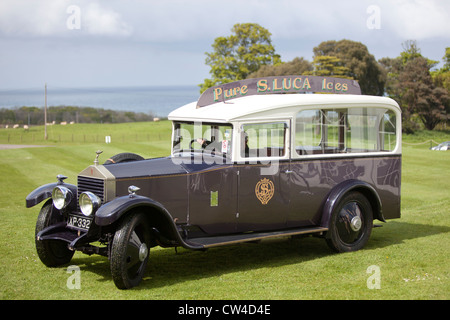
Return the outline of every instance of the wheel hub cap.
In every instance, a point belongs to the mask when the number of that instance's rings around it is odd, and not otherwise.
[[[356,232],[357,230],[358,232],[361,228],[362,224],[361,218],[358,216],[354,216],[351,220],[350,225],[351,229]]]
[[[139,259],[141,262],[145,260],[147,257],[148,253],[148,249],[146,244],[144,243],[142,243],[139,248]]]

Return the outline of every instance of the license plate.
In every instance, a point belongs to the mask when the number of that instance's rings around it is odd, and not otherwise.
[[[91,224],[92,220],[91,218],[87,218],[71,215],[69,215],[69,218],[67,224],[70,227],[83,230],[88,230]]]

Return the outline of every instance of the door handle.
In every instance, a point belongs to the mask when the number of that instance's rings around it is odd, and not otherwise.
[[[285,170],[281,172],[288,174],[289,174],[293,172],[292,170]]]

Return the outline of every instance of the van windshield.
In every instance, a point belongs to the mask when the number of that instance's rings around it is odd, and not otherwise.
[[[183,152],[207,152],[216,155],[231,157],[232,145],[232,125],[230,124],[207,123],[197,122],[174,122],[174,129],[172,147],[173,154]]]

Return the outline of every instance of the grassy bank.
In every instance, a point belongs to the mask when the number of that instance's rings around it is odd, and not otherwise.
[[[52,147],[0,150],[0,258],[0,299],[396,299],[450,299],[449,243],[450,236],[450,199],[448,195],[450,188],[450,151],[430,151],[427,140],[443,141],[450,140],[450,134],[445,132],[423,132],[413,136],[404,136],[402,175],[402,218],[390,221],[374,231],[366,248],[357,252],[342,254],[332,254],[323,239],[311,238],[275,241],[216,248],[203,252],[157,248],[151,251],[149,268],[142,284],[133,290],[121,291],[116,289],[111,278],[108,259],[98,256],[87,256],[77,252],[71,263],[81,269],[81,289],[68,289],[67,282],[71,274],[67,272],[67,267],[46,268],[37,257],[34,245],[34,228],[39,207],[25,209],[25,196],[37,186],[55,181],[55,176],[60,173],[69,176],[68,182],[75,183],[77,174],[94,160],[96,149],[104,150],[101,160],[120,152],[135,152],[147,157],[165,156],[170,152],[170,122],[164,122],[111,125],[81,125],[53,127],[48,140],[22,141],[27,144],[44,144]],[[367,269],[376,265],[380,272],[380,289],[368,289],[367,282],[371,274]],[[75,141],[55,138],[73,135],[99,136],[99,140]],[[36,127],[27,132],[42,136],[43,128]],[[104,135],[112,135],[112,143],[105,144]],[[133,135],[149,135],[150,139],[144,138],[132,139]],[[0,130],[0,143],[4,143],[5,130]]]
[[[171,126],[169,121],[160,121],[158,122],[144,122],[111,124],[85,124],[51,125],[47,125],[47,139],[45,139],[45,130],[44,126],[33,126],[26,130],[23,128],[11,129],[0,129],[0,144],[26,144],[55,145],[88,144],[92,143],[97,144],[104,144],[106,135],[111,137],[111,142],[116,143],[141,142],[164,141],[170,140]]]

